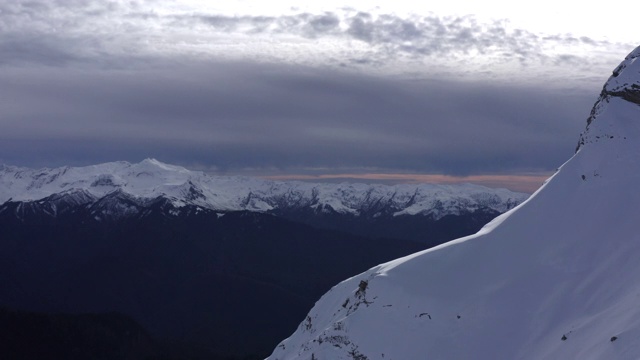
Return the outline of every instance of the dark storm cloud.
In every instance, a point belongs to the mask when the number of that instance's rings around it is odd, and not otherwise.
[[[160,64],[135,70],[105,70],[97,72],[49,68],[15,70],[0,73],[0,82],[11,85],[0,88],[3,130],[0,136],[0,160],[8,163],[29,165],[42,160],[47,165],[70,163],[75,164],[122,159],[136,161],[147,156],[181,164],[211,164],[230,171],[243,168],[372,168],[455,174],[485,173],[489,171],[508,172],[517,169],[553,169],[570,156],[589,109],[594,94],[567,93],[524,86],[505,86],[447,81],[409,81],[290,66],[192,62],[181,66]]]

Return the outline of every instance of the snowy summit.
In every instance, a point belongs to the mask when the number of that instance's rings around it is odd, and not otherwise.
[[[560,168],[554,176],[526,202],[495,219],[476,234],[378,266],[337,285],[320,299],[293,335],[278,345],[269,360],[299,359],[397,359],[637,359],[640,354],[640,261],[640,231],[635,216],[640,204],[640,194],[635,190],[640,180],[640,62],[639,46],[614,70],[594,108],[576,154]]]
[[[345,183],[344,184],[270,181],[256,178],[233,176],[214,176],[172,165],[165,164],[155,159],[147,159],[139,163],[114,162],[82,167],[64,167],[52,169],[31,169],[0,165],[0,205],[9,201],[18,202],[36,202],[63,196],[69,202],[82,205],[95,202],[105,197],[119,197],[136,204],[143,205],[158,198],[167,199],[177,208],[189,205],[217,211],[248,211],[267,212],[286,209],[309,209],[316,212],[334,212],[340,214],[378,216],[422,215],[437,219],[447,215],[457,215],[478,210],[487,210],[501,213],[514,207],[528,198],[527,194],[469,184],[456,185],[406,184],[392,186]]]

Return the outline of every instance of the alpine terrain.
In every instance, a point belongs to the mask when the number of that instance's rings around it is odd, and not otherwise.
[[[338,281],[380,263],[428,248],[456,235],[472,233],[494,217],[524,201],[529,195],[477,186],[322,184],[295,182],[275,182],[243,177],[217,177],[148,159],[136,164],[116,162],[84,167],[67,167],[39,170],[0,165],[0,309],[5,316],[0,316],[0,329],[13,334],[0,342],[0,358],[31,358],[33,344],[50,344],[53,335],[67,342],[48,353],[50,359],[96,358],[95,349],[112,349],[161,355],[168,359],[256,359],[266,357],[281,339],[291,333],[316,299]],[[159,343],[141,342],[126,334],[140,334]],[[69,357],[79,351],[83,356]]]
[[[473,233],[496,216],[514,207],[528,198],[527,194],[469,184],[456,185],[406,184],[393,186],[346,183],[341,184],[294,182],[277,182],[248,177],[230,176],[213,176],[160,162],[154,159],[147,159],[139,163],[115,162],[83,167],[64,167],[52,169],[32,169],[0,165],[0,216],[11,216],[23,221],[30,217],[38,216],[43,219],[57,219],[81,212],[91,221],[101,222],[136,217],[143,217],[149,214],[149,207],[162,203],[169,218],[193,211],[197,212],[207,210],[222,215],[227,212],[240,211],[266,213],[321,228],[344,231],[362,236],[406,239],[434,246],[452,238]]]
[[[637,359],[640,355],[640,228],[634,215],[640,206],[640,193],[635,190],[640,180],[640,50],[639,46],[614,70],[593,108],[575,154],[526,202],[489,223],[477,233],[370,269],[335,286],[318,301],[293,334],[277,346],[269,359],[370,359]]]

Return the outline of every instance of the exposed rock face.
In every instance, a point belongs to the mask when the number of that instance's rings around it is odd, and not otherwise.
[[[594,105],[587,120],[587,128],[581,135],[579,143],[576,151],[587,142],[598,140],[602,137],[607,137],[616,136],[612,134],[590,134],[590,127],[593,121],[603,112],[610,102],[612,98],[619,98],[640,106],[640,60],[637,59],[640,57],[640,45],[627,56],[623,62],[615,69],[610,77],[603,87],[599,98]]]
[[[614,70],[612,75],[605,85],[603,91],[612,96],[618,96],[624,98],[625,100],[640,104],[639,98],[640,90],[640,62],[635,60],[640,56],[640,47],[638,47],[626,57],[624,61]]]

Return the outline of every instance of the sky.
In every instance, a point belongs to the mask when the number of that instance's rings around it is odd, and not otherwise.
[[[412,3],[408,1],[324,1],[305,6],[298,1],[194,1],[0,0],[0,163],[29,167],[79,166],[118,160],[136,162],[150,158],[216,174],[261,176],[266,178],[323,181],[478,183],[530,192],[573,154],[591,108],[610,72],[635,46],[635,5],[597,6],[575,1],[460,1]]]

